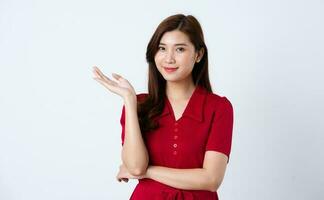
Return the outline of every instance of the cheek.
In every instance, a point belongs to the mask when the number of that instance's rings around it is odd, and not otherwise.
[[[186,53],[181,55],[179,58],[183,63],[188,63],[186,64],[193,63],[195,59],[195,58],[194,54],[193,54],[189,52]]]
[[[194,57],[193,59],[191,56],[186,56],[181,58],[181,62],[184,66],[193,67],[193,66],[195,63]]]
[[[155,62],[159,62],[159,60],[158,56],[155,56],[154,59]]]
[[[158,70],[161,74],[161,58],[160,60],[158,56],[157,55],[154,59],[157,71]]]
[[[160,55],[156,55],[154,59],[157,66],[158,67],[159,67],[162,60],[162,59]]]

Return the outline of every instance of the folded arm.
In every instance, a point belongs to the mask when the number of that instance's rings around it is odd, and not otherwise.
[[[200,190],[217,191],[223,179],[225,173],[228,157],[224,154],[214,151],[206,151],[204,161],[203,168],[185,169],[181,169],[171,168],[159,166],[149,166],[146,172],[145,177],[155,180],[162,183],[179,189],[196,190]]]
[[[124,118],[120,121],[124,124],[125,128],[125,136],[124,143],[122,149],[122,160],[125,165],[128,169],[131,174],[137,176],[144,174],[147,169],[148,165],[149,159],[148,153],[144,142],[142,136],[138,120],[137,111],[137,99],[131,98],[126,98],[125,103],[125,114]]]

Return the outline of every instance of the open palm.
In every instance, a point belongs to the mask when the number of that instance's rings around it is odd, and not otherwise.
[[[136,96],[136,94],[134,89],[132,86],[126,79],[119,75],[115,73],[112,73],[112,75],[115,80],[115,81],[110,79],[102,73],[98,67],[94,66],[93,69],[94,77],[92,77],[112,92],[119,95],[120,96],[125,99],[128,96],[132,95]]]

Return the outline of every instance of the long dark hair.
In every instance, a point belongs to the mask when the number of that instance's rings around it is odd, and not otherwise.
[[[155,129],[159,127],[159,124],[154,119],[162,113],[165,104],[164,100],[166,88],[166,81],[157,69],[154,59],[156,53],[157,53],[160,41],[164,33],[175,30],[179,30],[188,36],[192,44],[194,45],[196,52],[204,48],[204,54],[199,63],[195,63],[194,67],[192,71],[192,76],[195,86],[200,86],[206,89],[207,91],[212,92],[211,84],[209,80],[208,65],[208,51],[204,41],[204,37],[202,29],[199,22],[194,16],[190,15],[177,14],[168,17],[161,22],[158,26],[150,40],[147,46],[146,57],[149,66],[148,75],[148,96],[143,101],[139,101],[137,106],[138,108],[138,115],[141,132],[147,132]]]

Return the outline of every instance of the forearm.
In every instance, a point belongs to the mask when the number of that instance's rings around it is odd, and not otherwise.
[[[212,178],[207,172],[205,168],[182,169],[170,168],[159,166],[149,166],[146,173],[146,178],[149,178],[170,186],[180,189],[195,190],[201,190],[216,191],[216,187],[215,182]]]
[[[133,175],[139,175],[145,173],[148,165],[149,158],[148,154],[141,132],[138,120],[137,109],[137,103],[136,98],[128,98],[124,100],[125,108],[125,135],[123,147],[122,152],[122,160],[125,165]]]

